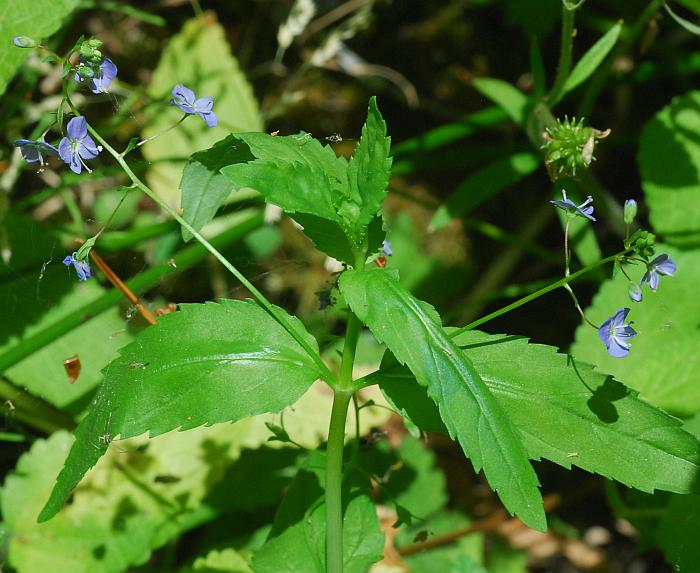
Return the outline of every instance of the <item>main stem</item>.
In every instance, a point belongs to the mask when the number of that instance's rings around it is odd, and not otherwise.
[[[326,573],[343,573],[343,541],[342,537],[343,527],[342,502],[343,455],[345,432],[345,426],[349,404],[353,394],[352,390],[335,390],[332,409],[327,446],[325,498],[326,508]]]
[[[325,500],[326,504],[326,573],[343,573],[343,544],[342,535],[343,525],[342,502],[343,459],[345,428],[349,404],[354,394],[352,375],[361,322],[353,312],[349,311],[338,385],[334,389],[334,396],[327,445]],[[355,255],[354,269],[362,271],[365,265],[366,253],[363,247]]]

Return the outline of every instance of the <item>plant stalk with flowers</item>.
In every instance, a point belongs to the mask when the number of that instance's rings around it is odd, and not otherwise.
[[[252,188],[295,220],[319,250],[343,263],[335,288],[342,302],[328,296],[328,304],[342,304],[347,317],[339,367],[335,368],[323,359],[317,341],[299,320],[274,304],[199,232],[188,216],[175,210],[137,176],[126,159],[130,151],[180,126],[189,116],[196,116],[211,128],[218,125],[214,99],[180,84],[173,86],[171,104],[186,114],[167,130],[117,151],[72,102],[71,89],[84,83],[93,94],[106,93],[117,74],[117,66],[102,53],[100,40],[81,38],[62,60],[64,99],[55,117],[63,134],[64,103],[72,116],[58,145],[23,139],[15,141],[26,161],[44,166],[45,158],[59,156],[75,174],[92,171],[88,164],[107,152],[131,181],[131,192],[142,191],[194,238],[253,295],[254,300],[223,300],[216,304],[188,304],[144,330],[104,371],[104,380],[88,414],[75,431],[76,438],[39,521],[54,518],[88,470],[97,463],[113,440],[227,422],[291,407],[317,379],[324,381],[333,397],[325,448],[307,454],[287,495],[324,489],[295,519],[310,530],[289,554],[286,549],[293,527],[278,525],[252,559],[253,569],[263,573],[281,570],[297,557],[315,573],[367,570],[382,548],[381,533],[371,538],[372,551],[357,552],[365,538],[348,543],[345,538],[367,528],[380,532],[366,478],[358,471],[359,430],[349,460],[345,457],[346,423],[351,402],[359,414],[358,390],[378,384],[392,408],[418,427],[445,432],[457,440],[477,471],[481,470],[509,513],[535,529],[546,531],[547,523],[538,478],[529,460],[546,458],[567,468],[573,464],[643,490],[694,491],[682,451],[690,450],[690,441],[673,418],[658,410],[653,413],[667,433],[653,443],[628,431],[651,408],[626,389],[624,419],[603,425],[591,412],[590,401],[605,391],[606,377],[550,347],[477,332],[474,328],[561,287],[568,292],[583,320],[595,328],[609,355],[620,359],[631,353],[630,339],[638,335],[627,320],[631,308],[621,307],[598,327],[586,317],[570,283],[607,263],[627,274],[625,265],[642,263],[647,271],[629,296],[639,303],[643,284],[656,293],[663,276],[673,276],[677,265],[665,253],[654,257],[655,236],[641,229],[631,233],[637,203],[626,203],[624,219],[627,230],[622,251],[572,272],[568,228],[574,217],[597,223],[591,196],[578,205],[564,193],[549,203],[565,212],[563,278],[461,328],[446,329],[434,307],[407,291],[390,264],[395,249],[387,238],[383,210],[392,162],[386,124],[374,97],[369,102],[366,121],[352,157],[348,161],[307,134],[232,133],[205,152],[210,177],[224,177],[234,189]],[[595,141],[607,135],[567,120],[549,133],[550,168],[559,178],[568,167],[586,168],[591,161]],[[359,378],[354,375],[359,335],[365,326],[387,350],[377,371]],[[111,220],[62,262],[83,281],[94,277],[87,258]],[[494,364],[514,361],[553,374],[534,392],[526,374],[514,379],[493,374]],[[640,462],[654,467],[655,475],[614,464],[607,455],[611,441],[631,449]],[[564,94],[572,51],[564,49],[564,75],[555,81],[549,100],[555,102]],[[572,31],[573,11],[582,4],[566,5],[565,30]],[[275,439],[298,445],[282,427],[274,428]],[[29,38],[17,37],[14,44],[25,49],[38,45]],[[556,423],[560,417],[575,429],[576,439]],[[292,500],[279,515],[308,500]],[[552,390],[563,379],[576,387]],[[396,503],[397,516],[408,514]],[[184,173],[182,186],[193,185]]]

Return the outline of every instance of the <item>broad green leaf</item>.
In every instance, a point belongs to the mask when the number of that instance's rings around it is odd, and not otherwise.
[[[277,512],[268,540],[254,556],[252,567],[255,573],[325,573],[325,504],[323,500],[323,484],[325,480],[325,453],[316,451],[311,453],[300,469]],[[346,476],[344,481],[343,502],[343,573],[365,573],[371,564],[381,559],[385,536],[380,530],[375,507],[369,495],[368,485],[364,479]]]
[[[385,343],[398,359],[408,366],[438,405],[440,414],[451,436],[456,437],[477,471],[482,468],[492,488],[497,491],[506,508],[531,527],[541,530],[547,529],[536,474],[530,464],[521,441],[502,408],[491,394],[469,360],[444,331],[434,310],[411,295],[387,272],[378,269],[364,272],[349,271],[342,274],[339,281],[340,288],[352,310],[380,341]]]
[[[4,93],[10,80],[32,50],[19,48],[12,43],[12,38],[22,35],[27,36],[39,42],[51,35],[59,29],[64,19],[80,4],[79,0],[33,0],[29,2],[17,2],[17,0],[0,0],[0,95]]]
[[[311,165],[299,163],[281,163],[277,164],[257,162],[244,164],[232,165],[221,170],[237,188],[248,187],[260,192],[268,201],[277,205],[288,213],[300,212],[318,216],[331,221],[340,222],[331,200],[332,183],[325,171]]]
[[[700,239],[700,209],[690,207],[700,204],[700,142],[697,137],[700,127],[700,91],[693,91],[674,99],[646,124],[642,133],[637,158],[642,179],[642,185],[650,211],[650,219],[655,231],[663,236],[665,241],[680,245],[697,244]]]
[[[295,402],[319,376],[315,364],[290,335],[258,305],[251,301],[223,301],[219,304],[183,305],[180,311],[162,317],[157,325],[144,330],[133,343],[121,350],[121,356],[104,370],[105,379],[88,415],[75,431],[77,438],[50,498],[40,516],[40,521],[46,521],[58,512],[73,488],[104,453],[111,441],[117,437],[123,439],[149,432],[152,437],[174,429],[186,430],[206,424],[234,421],[259,413],[278,411]],[[306,340],[311,349],[316,347],[316,341],[308,334]],[[289,316],[289,321],[296,321],[296,330],[303,330],[302,324]]]
[[[430,227],[434,230],[442,229],[454,219],[468,213],[485,201],[503,190],[514,185],[536,171],[540,164],[540,160],[537,155],[529,152],[520,152],[496,161],[490,164],[471,175],[458,186],[450,195],[443,205],[438,208],[430,223]]]
[[[700,401],[700,386],[697,382],[696,367],[700,337],[698,318],[700,314],[700,300],[697,295],[697,286],[700,279],[700,251],[681,251],[674,248],[657,246],[657,253],[667,253],[677,264],[678,268],[674,277],[662,277],[656,294],[644,286],[642,303],[635,303],[629,300],[627,279],[620,273],[603,284],[585,314],[598,325],[622,307],[632,308],[629,317],[638,335],[631,340],[631,353],[621,360],[609,356],[596,331],[589,326],[580,326],[576,332],[576,340],[570,351],[574,356],[595,365],[600,371],[613,375],[616,379],[639,392],[642,398],[675,415],[686,417],[698,412]],[[644,271],[639,264],[628,268],[628,272],[634,281],[639,281]]]
[[[386,137],[386,124],[377,106],[376,97],[372,97],[369,102],[367,119],[363,127],[361,137],[348,166],[347,174],[349,190],[349,202],[339,204],[339,212],[346,220],[354,222],[358,229],[355,235],[364,236],[364,229],[369,222],[375,218],[386,196],[392,161],[389,155],[390,147],[390,138]]]
[[[528,97],[514,86],[502,80],[491,78],[478,78],[473,81],[473,85],[479,92],[501,108],[517,125],[523,126],[525,123],[526,112],[529,102]]]
[[[231,181],[224,175],[220,173],[220,169],[227,165],[240,162],[246,162],[254,159],[245,145],[237,145],[237,141],[234,136],[229,136],[218,142],[210,149],[193,154],[184,168],[180,184],[183,218],[198,231],[214,217],[217,211],[229,195],[233,189]],[[182,231],[183,240],[188,241],[193,237],[183,226]]]
[[[595,43],[581,58],[574,67],[566,81],[562,95],[574,89],[590,77],[597,69],[616,44],[622,29],[622,23],[618,22]]]
[[[148,123],[142,135],[148,137],[158,134],[175,124],[182,116],[182,110],[168,104],[172,88],[180,82],[196,92],[197,97],[214,96],[213,108],[219,119],[218,127],[209,128],[199,116],[192,116],[171,132],[142,146],[142,154],[151,163],[147,175],[148,184],[175,207],[180,203],[177,192],[186,160],[194,152],[209,148],[232,131],[261,131],[263,124],[253,91],[231,50],[223,27],[209,14],[207,18],[195,18],[186,22],[181,31],[170,39],[153,74],[148,90],[149,97],[160,103],[147,110]]]
[[[471,359],[476,370],[519,431],[531,459],[548,459],[568,469],[573,465],[611,478],[643,491],[651,492],[657,489],[682,493],[697,491],[700,486],[700,445],[696,439],[681,428],[681,422],[640,399],[636,393],[605,374],[598,373],[589,365],[557,352],[553,347],[529,343],[524,338],[469,331],[456,337],[455,341]],[[382,369],[378,378],[381,387],[395,405],[419,426],[427,430],[441,431],[436,410],[408,371],[398,368]]]
[[[15,470],[8,475],[3,490],[3,517],[9,528],[9,559],[16,570],[24,572],[47,571],[65,573],[120,573],[146,561],[153,550],[173,540],[184,531],[217,517],[219,512],[205,507],[212,488],[223,487],[227,469],[239,455],[241,440],[250,439],[248,420],[233,424],[221,424],[214,427],[201,427],[186,433],[171,432],[150,440],[144,436],[121,442],[118,447],[111,448],[76,490],[71,503],[48,523],[37,524],[36,517],[51,489],[73,441],[72,435],[59,431],[46,440],[37,440],[28,453],[21,457]]]

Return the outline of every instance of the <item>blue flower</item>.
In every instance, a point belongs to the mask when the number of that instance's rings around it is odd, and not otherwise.
[[[20,148],[21,154],[28,163],[40,162],[40,171],[42,171],[44,166],[44,156],[58,156],[59,152],[57,148],[43,141],[36,141],[24,139],[19,139],[14,141],[14,145]]]
[[[389,241],[385,240],[384,240],[382,244],[382,251],[383,255],[388,256],[392,256],[393,254],[393,250]]]
[[[630,350],[630,345],[626,340],[637,335],[636,331],[632,328],[630,324],[625,324],[625,320],[630,310],[629,308],[621,308],[612,317],[603,322],[598,331],[599,337],[606,347],[609,354],[614,357],[621,358],[627,355]]]
[[[566,193],[563,189],[562,192],[563,200],[550,200],[549,202],[572,215],[579,215],[586,218],[594,223],[596,220],[592,215],[594,208],[590,204],[594,200],[589,196],[581,205],[576,206],[574,202],[567,198]]]
[[[117,66],[108,58],[104,58],[98,68],[93,68],[81,58],[81,66],[82,72],[79,70],[74,77],[75,81],[80,83],[84,81],[88,81],[89,88],[95,94],[103,93],[107,92],[112,81],[116,78],[118,70]],[[87,70],[90,70],[92,73],[88,75]]]
[[[195,114],[201,117],[205,122],[208,127],[215,127],[218,123],[217,115],[212,111],[213,103],[213,97],[209,96],[196,99],[195,93],[192,90],[181,84],[177,84],[172,91],[172,98],[169,104],[175,105],[187,114]]]
[[[72,264],[76,272],[77,276],[80,281],[84,281],[92,276],[90,265],[87,261],[81,260],[76,259],[76,254],[75,252],[70,255],[66,256],[62,262],[68,267]]]
[[[665,254],[662,254],[658,256],[647,265],[647,270],[641,280],[640,285],[646,283],[648,284],[653,292],[655,293],[659,285],[660,275],[669,276],[673,276],[673,273],[676,271],[677,267],[676,263]]]
[[[23,35],[13,37],[13,44],[20,48],[31,48],[36,47],[36,43],[33,39]]]
[[[60,141],[58,148],[59,153],[64,162],[70,165],[70,169],[77,174],[81,173],[83,166],[88,172],[92,172],[85,163],[84,160],[93,159],[99,154],[100,150],[88,133],[86,119],[82,116],[77,116],[70,120],[67,126],[67,136]]]

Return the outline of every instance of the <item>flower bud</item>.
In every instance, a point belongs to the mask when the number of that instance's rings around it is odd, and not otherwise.
[[[36,47],[37,43],[32,39],[26,36],[22,35],[13,38],[13,44],[20,48],[32,48]]]
[[[563,121],[557,120],[555,125],[543,133],[544,142],[545,165],[553,181],[563,177],[575,177],[578,170],[588,167],[595,158],[594,153],[597,140],[605,138],[609,135],[610,130],[601,131],[584,125],[584,120],[565,117]]]
[[[630,225],[632,224],[637,214],[638,208],[636,201],[633,199],[629,199],[625,201],[624,208],[623,216],[625,224]]]

